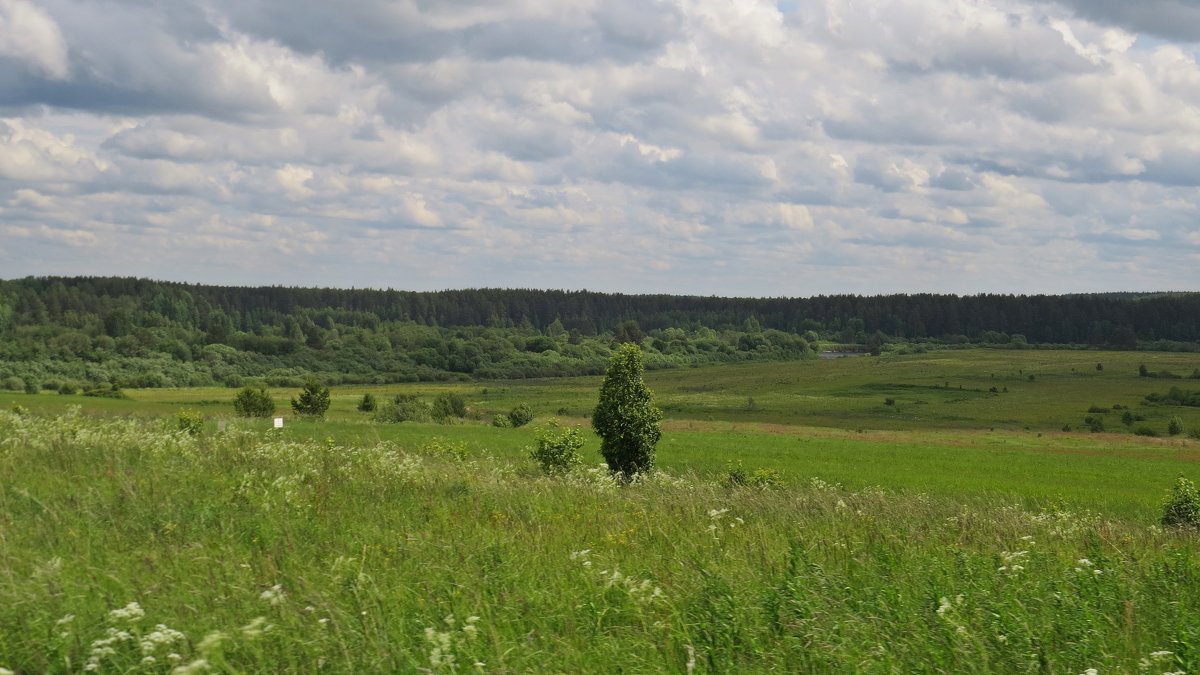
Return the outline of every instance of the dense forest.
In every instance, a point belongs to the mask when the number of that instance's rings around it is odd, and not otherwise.
[[[245,288],[175,283],[129,278],[29,278],[0,281],[0,386],[56,388],[110,383],[137,387],[261,383],[291,386],[312,373],[329,382],[383,382],[463,378],[516,378],[598,373],[616,344],[635,340],[646,350],[647,367],[656,368],[725,361],[810,358],[818,342],[860,345],[873,351],[978,344],[1015,348],[1055,346],[1196,350],[1200,341],[1200,293],[1112,294],[1055,296],[953,295],[823,296],[804,298],[735,298],[659,295],[631,295],[562,290],[474,289],[432,292],[274,287]]]

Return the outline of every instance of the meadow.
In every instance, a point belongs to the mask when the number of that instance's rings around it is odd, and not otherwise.
[[[1200,382],[1138,376],[1139,367],[1188,375],[1200,362],[1195,355],[1127,352],[966,350],[820,361],[683,368],[646,373],[667,415],[656,474],[620,487],[601,469],[594,437],[585,448],[589,467],[566,476],[544,476],[526,455],[540,425],[551,417],[585,428],[599,378],[336,388],[326,421],[295,420],[284,410],[294,390],[273,391],[287,422],[280,432],[262,420],[232,419],[232,389],[129,390],[125,400],[53,395],[0,394],[0,666],[15,672],[456,672],[1086,672],[1191,672],[1200,667],[1200,570],[1196,532],[1159,526],[1160,506],[1178,475],[1199,479],[1200,440],[1166,434],[1167,420],[1178,415],[1188,430],[1200,428],[1200,408],[1146,405],[1144,396]],[[457,424],[379,424],[354,408],[364,393],[431,396],[446,391],[463,394],[472,415]],[[489,420],[521,402],[535,409],[535,423],[519,429],[492,428]],[[1137,413],[1160,437],[1137,436],[1121,422],[1116,404]],[[174,414],[193,408],[208,418],[198,436],[177,429]],[[727,479],[738,461],[746,471],[769,470],[763,486],[734,485]],[[1082,419],[1103,414],[1106,432],[1090,433]]]

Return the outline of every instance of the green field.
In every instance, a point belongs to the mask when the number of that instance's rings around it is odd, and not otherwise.
[[[621,488],[596,469],[561,478],[543,477],[526,455],[538,425],[552,417],[586,427],[600,378],[336,388],[327,421],[288,420],[280,432],[267,421],[232,418],[233,389],[130,390],[128,400],[0,393],[0,666],[20,673],[81,671],[92,661],[99,672],[168,672],[179,665],[222,672],[328,671],[333,672],[1052,672],[1192,672],[1200,667],[1200,564],[1197,533],[1158,527],[1162,501],[1178,475],[1200,480],[1200,440],[1166,433],[1168,419],[1178,415],[1187,430],[1200,429],[1200,408],[1145,405],[1144,396],[1174,387],[1200,389],[1200,380],[1138,377],[1138,366],[1188,376],[1200,363],[1200,355],[1128,352],[974,350],[820,361],[722,366],[649,372],[646,379],[666,413],[656,478]],[[354,407],[365,391],[377,394],[460,392],[472,414],[458,424],[378,424]],[[1122,409],[1103,414],[1106,433],[1087,432],[1088,408],[1124,406],[1160,437],[1136,436],[1121,420]],[[780,482],[765,489],[727,485],[730,463],[778,472]],[[537,420],[527,428],[501,430],[488,422],[521,402],[533,406]],[[175,430],[174,413],[186,407],[209,418],[199,437]],[[281,412],[295,390],[274,390]],[[588,461],[599,462],[598,444],[589,433]]]

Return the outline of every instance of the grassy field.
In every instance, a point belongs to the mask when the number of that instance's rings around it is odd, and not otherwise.
[[[1200,380],[1138,377],[1138,366],[1188,375],[1200,364],[1200,355],[972,350],[903,356],[680,369],[646,374],[667,414],[655,478],[621,488],[596,468],[557,478],[543,477],[526,455],[540,424],[552,416],[585,427],[599,378],[336,389],[327,421],[288,420],[283,431],[269,430],[269,421],[233,419],[230,389],[130,390],[128,400],[0,393],[0,668],[19,672],[280,672],[765,672],[1192,672],[1200,668],[1199,535],[1158,527],[1161,504],[1177,475],[1200,480],[1200,440],[1166,434],[1167,419],[1179,415],[1188,430],[1200,428],[1200,409],[1143,405],[1145,395],[1175,386],[1200,390]],[[474,417],[456,424],[377,424],[354,407],[367,391],[377,394],[459,392]],[[1104,414],[1106,433],[1084,431],[1089,407],[1125,406],[1161,437],[1137,437],[1120,420],[1121,410]],[[725,480],[732,462],[778,472],[781,481],[769,488],[730,487]],[[521,429],[496,429],[487,422],[519,403],[531,404],[538,419]],[[174,413],[186,407],[209,418],[198,437],[175,430]],[[295,391],[275,390],[281,413]],[[588,461],[599,462],[598,445],[589,433]]]

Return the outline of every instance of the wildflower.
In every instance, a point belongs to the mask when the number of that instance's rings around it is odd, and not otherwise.
[[[590,553],[590,549],[582,549],[584,550],[575,551],[570,554],[570,560],[580,560],[582,567],[590,567],[592,563],[589,558]]]
[[[69,623],[75,619],[75,614],[68,614],[56,621],[56,626],[60,626]],[[4,675],[1,672],[0,675]]]
[[[941,597],[939,601],[939,606],[936,612],[938,615],[943,616],[954,608],[947,597]]]
[[[260,595],[260,599],[266,601],[274,607],[283,603],[286,596],[280,584],[276,584],[270,588],[263,591]]]
[[[139,645],[143,654],[149,655],[156,651],[160,645],[171,645],[177,642],[182,642],[186,640],[186,636],[181,632],[170,628],[165,625],[160,623],[155,626],[154,630],[142,637]]]
[[[111,621],[125,621],[133,623],[138,621],[144,617],[145,612],[136,601],[128,604],[123,608],[115,609],[109,612],[108,616]]]
[[[1,666],[0,667],[0,675],[15,675],[14,671]]]
[[[184,665],[178,666],[171,671],[172,675],[191,675],[202,672],[209,669],[209,663],[205,658],[201,658]]]
[[[1098,670],[1094,668],[1089,668],[1079,675],[1098,675]]]

